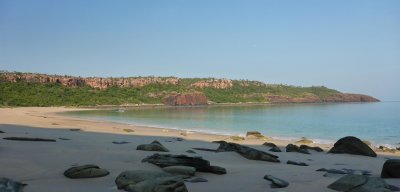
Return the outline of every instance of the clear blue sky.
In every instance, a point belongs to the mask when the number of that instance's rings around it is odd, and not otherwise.
[[[173,0],[135,1],[121,0],[117,1],[85,0],[0,0],[0,70],[88,76],[142,76],[217,77],[258,80],[268,83],[279,83],[305,86],[322,85],[342,91],[369,94],[384,100],[400,100],[400,0],[394,0],[261,0],[240,1],[232,0]]]

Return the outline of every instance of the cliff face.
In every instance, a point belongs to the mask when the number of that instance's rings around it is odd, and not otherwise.
[[[114,86],[122,88],[133,87],[142,87],[149,84],[169,84],[176,85],[179,83],[179,79],[175,77],[159,78],[161,77],[146,77],[124,78],[101,78],[93,77],[85,78],[68,76],[50,75],[37,74],[25,73],[3,73],[4,78],[8,81],[13,82],[22,81],[30,83],[44,83],[59,84],[70,87],[75,87],[87,85],[91,87],[96,88],[105,89]]]
[[[266,96],[266,98],[269,102],[274,103],[321,103],[326,102],[324,103],[345,102],[379,102],[379,100],[373,97],[367,95],[357,94],[353,94],[339,93],[327,97],[322,99],[318,97],[314,96],[312,96],[293,98],[286,96],[278,95],[274,95]]]
[[[172,95],[166,98],[165,97],[164,104],[167,105],[173,106],[188,105],[193,105],[191,106],[198,105],[205,105],[208,103],[207,98],[203,93],[189,93],[185,94],[180,94]]]
[[[336,94],[328,97],[322,100],[325,102],[379,102],[379,100],[373,97],[367,95],[357,94],[350,94],[346,93],[348,94]]]
[[[193,87],[202,88],[204,88],[209,87],[219,89],[224,89],[231,88],[233,85],[232,80],[226,79],[210,79],[212,80],[200,81],[196,82],[190,85]]]

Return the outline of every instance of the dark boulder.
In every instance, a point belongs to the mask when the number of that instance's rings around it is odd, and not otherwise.
[[[142,162],[146,162],[151,163],[158,166],[162,168],[170,166],[187,166],[196,168],[196,171],[204,172],[208,172],[216,174],[226,174],[226,169],[221,167],[213,166],[211,166],[209,161],[205,160],[200,157],[191,157],[184,155],[159,154],[156,153],[143,159]]]
[[[362,175],[357,175],[347,174],[328,186],[328,188],[338,191],[359,192],[390,192],[392,187],[386,183],[383,179],[375,177],[370,177]]]
[[[313,147],[306,145],[300,145],[300,149],[309,150],[313,150],[317,152],[323,152],[323,149],[319,147]]]
[[[169,152],[169,150],[164,147],[161,143],[155,140],[155,141],[151,142],[153,143],[148,144],[144,144],[137,146],[137,150],[152,151]]]
[[[273,147],[277,147],[277,145],[273,143],[269,142],[266,142],[262,144],[262,145],[273,148]]]
[[[297,162],[289,160],[288,159],[287,164],[288,164],[300,166],[309,166],[309,165],[303,162]]]
[[[280,148],[275,145],[274,143],[266,142],[262,145],[269,147],[272,147],[268,150],[270,151],[275,152],[282,152]]]
[[[126,171],[119,174],[116,179],[115,182],[118,188],[118,189],[122,189],[129,192],[186,192],[188,191],[183,181],[187,176],[176,175],[172,175],[168,173],[164,172],[143,170],[137,170],[133,171]]]
[[[310,154],[310,152],[306,149],[302,149],[296,145],[292,144],[288,144],[286,147],[286,152],[296,152],[306,154]]]
[[[334,145],[334,147],[330,149],[329,153],[344,153],[356,155],[361,155],[365,156],[376,157],[377,156],[375,152],[367,145],[359,139],[355,137],[351,136],[347,136],[338,140]]]
[[[90,164],[86,165],[80,166],[78,166],[67,169],[64,173],[64,177],[65,176],[72,179],[86,178],[90,178],[101,177],[108,175],[109,173],[107,170],[99,168],[99,166]]]
[[[37,138],[25,137],[6,137],[2,139],[9,140],[24,141],[32,141],[47,142],[56,142],[56,140],[52,139]]]
[[[381,176],[383,178],[400,178],[400,159],[388,159],[390,160],[386,160],[384,164],[382,169]]]
[[[229,152],[231,151],[236,152],[242,156],[248,159],[255,160],[267,161],[272,162],[280,162],[279,157],[275,155],[262,151],[235,143],[228,143],[224,141],[220,141],[217,143],[221,144],[217,150],[219,152]]]

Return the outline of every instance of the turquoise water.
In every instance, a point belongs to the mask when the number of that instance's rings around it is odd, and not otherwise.
[[[73,112],[68,114],[82,118],[101,120],[140,125],[164,128],[171,128],[222,134],[236,134],[243,135],[248,131],[259,131],[265,135],[285,139],[297,139],[301,137],[305,137],[313,139],[317,142],[324,143],[331,143],[344,136],[352,135],[358,137],[363,140],[368,140],[372,142],[376,145],[383,145],[398,146],[400,141],[400,102],[382,102],[378,103],[325,104],[292,104],[270,105],[234,106],[210,106],[188,107],[166,107],[144,108],[134,108],[128,109],[123,112],[116,110],[101,110]]]

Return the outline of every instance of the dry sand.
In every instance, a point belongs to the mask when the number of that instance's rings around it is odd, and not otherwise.
[[[185,136],[181,135],[182,131],[153,128],[106,122],[84,120],[61,115],[57,113],[72,110],[87,110],[83,109],[56,107],[49,107],[43,108],[33,107],[28,108],[0,108],[0,130],[6,132],[1,134],[2,138],[14,136],[36,137],[57,139],[57,142],[31,142],[0,140],[0,177],[6,177],[29,184],[24,191],[31,192],[65,192],[94,191],[99,192],[118,191],[114,182],[117,175],[123,171],[140,169],[153,170],[161,169],[149,163],[141,163],[142,159],[155,152],[137,151],[136,146],[140,144],[147,144],[154,140],[160,141],[173,154],[180,154],[193,155],[184,151],[196,147],[216,149],[218,145],[209,141],[222,140],[231,141],[228,136],[197,133],[189,133]],[[316,172],[320,168],[332,168],[339,169],[344,168],[361,169],[371,171],[373,176],[379,176],[384,162],[387,158],[399,158],[399,153],[379,153],[377,158],[353,155],[319,153],[311,151],[312,155],[283,152],[279,153],[269,152],[279,156],[281,163],[277,163],[249,160],[233,152],[226,152],[216,153],[197,150],[195,156],[201,156],[212,164],[226,168],[228,173],[224,175],[216,175],[208,173],[195,173],[199,177],[206,178],[209,182],[201,183],[185,183],[190,192],[219,192],[224,191],[237,192],[294,191],[305,191],[309,192],[334,191],[325,187],[337,179],[333,177],[323,177],[324,172]],[[91,163],[111,171],[109,176],[89,179],[69,179],[63,176],[63,172],[72,166]],[[266,173],[290,182],[289,187],[281,189],[271,188],[270,183],[262,178]],[[266,141],[255,139],[247,139],[236,143],[247,145],[268,152],[268,147],[260,145]],[[310,165],[305,167],[285,164],[287,160],[304,162]],[[282,148],[291,141],[269,140]],[[390,184],[400,187],[400,181],[396,179],[384,179]],[[126,141],[131,143],[120,145],[112,144],[112,141]],[[175,141],[172,137],[182,137],[185,141]],[[329,149],[331,145],[319,145],[325,150]],[[135,132],[127,132],[123,129],[130,129]],[[72,131],[68,129],[81,129],[81,131]],[[61,140],[57,138],[67,138],[72,140]]]

